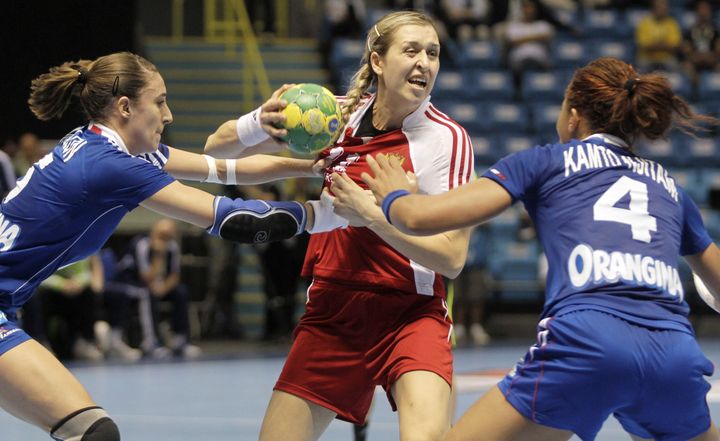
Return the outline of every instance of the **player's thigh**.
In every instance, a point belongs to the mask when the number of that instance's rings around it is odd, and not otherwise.
[[[481,439],[488,441],[565,441],[570,439],[574,433],[569,431],[556,429],[534,423],[519,413],[506,400],[502,393],[497,387],[493,387],[470,408],[451,429],[443,441],[474,441]]]
[[[429,371],[417,370],[402,374],[392,386],[392,394],[397,407],[400,426],[400,441],[421,440],[440,440],[450,427],[451,419],[451,389],[447,381],[437,374]]]
[[[58,421],[77,410],[96,405],[85,389],[73,375],[44,347],[33,340],[28,340],[0,355],[0,406],[11,414],[46,430],[50,430]]]
[[[336,416],[335,412],[304,399],[288,393],[275,390],[272,395],[262,423],[259,441],[313,441],[318,439]]]

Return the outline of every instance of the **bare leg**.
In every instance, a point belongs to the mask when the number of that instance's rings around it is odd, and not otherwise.
[[[336,416],[335,412],[291,394],[280,391],[274,391],[264,417],[259,437],[260,441],[314,441],[318,439]]]
[[[690,441],[716,441],[720,440],[720,434],[718,430],[713,423],[710,428],[704,433],[696,437],[691,439]],[[630,435],[633,441],[654,441],[651,439],[640,438],[633,435]]]
[[[49,432],[52,427],[63,418],[77,410],[96,405],[85,389],[71,373],[44,347],[33,340],[28,340],[0,356],[0,407],[17,417]]]
[[[495,386],[476,402],[461,418],[444,439],[446,441],[474,441],[481,439],[488,441],[567,441],[574,435],[569,431],[556,429],[534,423],[527,419],[518,412],[508,403],[500,390]]]
[[[427,371],[412,371],[402,375],[392,386],[392,394],[398,408],[401,441],[432,441],[441,440],[450,427],[451,403],[450,397],[451,389],[447,382],[435,373]]]

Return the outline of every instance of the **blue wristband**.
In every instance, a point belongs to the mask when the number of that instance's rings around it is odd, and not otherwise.
[[[407,196],[411,194],[409,191],[402,189],[398,190],[395,190],[387,194],[383,200],[382,205],[382,210],[385,217],[390,224],[392,224],[390,217],[390,209],[393,202],[400,197]]]

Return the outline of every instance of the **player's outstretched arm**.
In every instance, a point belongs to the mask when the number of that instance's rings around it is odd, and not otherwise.
[[[281,111],[288,103],[278,98],[294,84],[285,84],[274,92],[271,97],[260,107],[236,120],[231,120],[224,123],[212,134],[208,137],[204,149],[205,153],[218,158],[237,158],[258,153],[272,153],[277,152],[286,147],[285,143],[278,140],[279,137],[287,135],[287,130],[275,128],[274,124],[283,122],[285,118]]]
[[[238,184],[245,185],[263,183],[281,179],[297,177],[315,177],[320,176],[321,171],[329,164],[329,160],[312,160],[260,154],[237,159],[216,159],[207,155],[202,155],[170,147],[169,159],[164,169],[174,177],[178,179],[234,185]]]
[[[511,196],[502,186],[487,178],[483,178],[447,192],[436,195],[417,195],[410,192],[411,187],[404,170],[394,158],[389,159],[383,155],[379,155],[375,158],[368,156],[368,163],[374,176],[364,173],[362,178],[373,192],[388,221],[401,231],[412,235],[429,235],[479,224],[486,221],[499,214],[513,203]]]
[[[306,228],[307,212],[304,205],[298,202],[287,202],[235,199],[219,196],[214,196],[201,190],[184,185],[174,181],[140,204],[144,207],[162,214],[206,229],[209,234],[228,240],[243,243],[257,243],[277,241],[289,238],[303,232]]]
[[[695,284],[699,295],[708,305],[718,312],[720,312],[720,249],[712,242],[703,252],[685,257],[687,261],[694,273],[695,279]]]

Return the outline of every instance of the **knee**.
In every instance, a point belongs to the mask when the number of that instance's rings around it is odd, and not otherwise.
[[[120,441],[121,439],[119,430],[116,424],[109,416],[105,410],[99,407],[91,407],[79,410],[69,415],[62,420],[52,429],[50,434],[53,439],[57,441]]]

